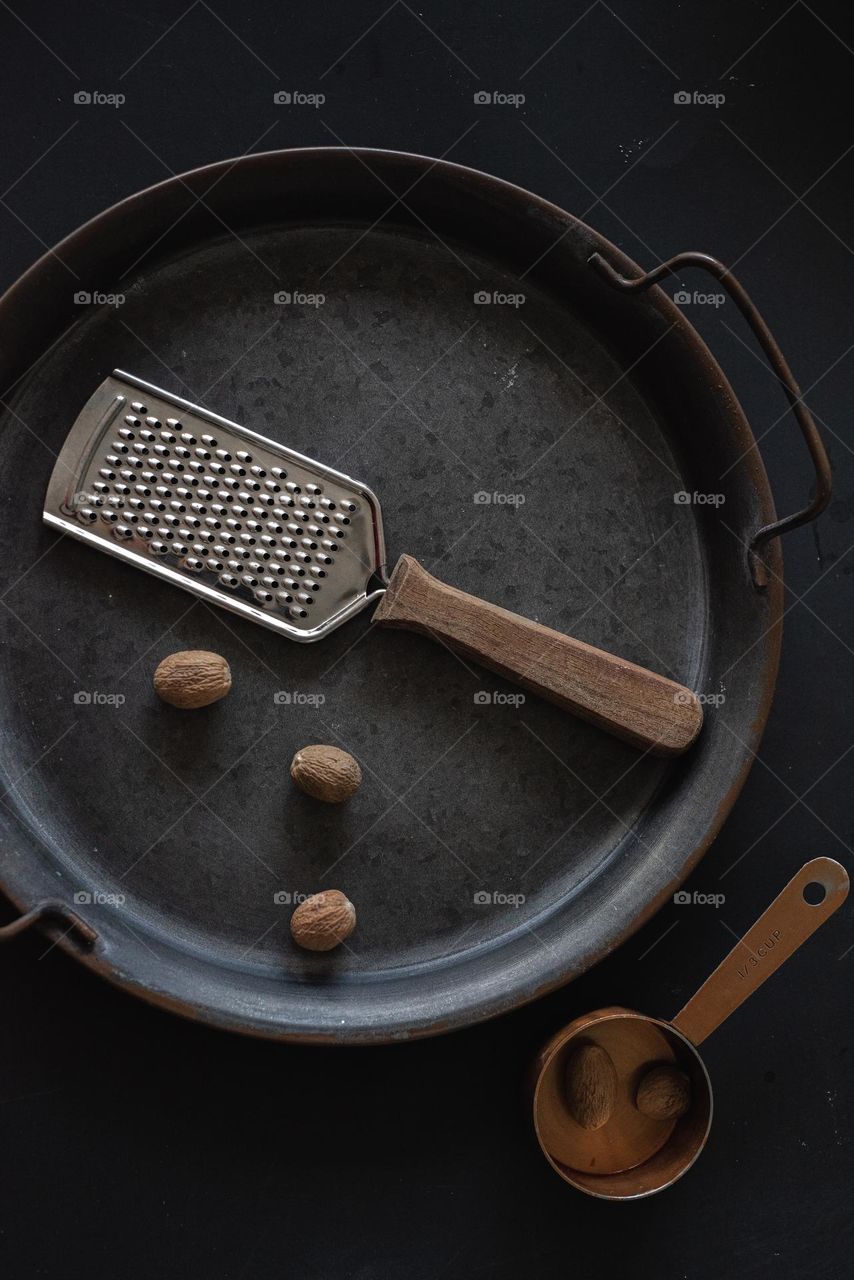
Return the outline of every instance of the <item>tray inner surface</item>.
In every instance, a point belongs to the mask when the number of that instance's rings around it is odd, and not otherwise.
[[[668,768],[533,697],[517,704],[517,690],[419,636],[370,630],[369,612],[314,646],[293,644],[65,538],[41,526],[41,508],[54,457],[84,401],[112,367],[121,367],[366,482],[382,502],[390,564],[406,550],[451,583],[686,682],[696,679],[706,606],[702,561],[693,510],[673,502],[682,486],[672,447],[631,378],[570,310],[487,261],[458,258],[427,238],[401,230],[372,230],[351,253],[353,227],[251,231],[242,236],[256,258],[230,237],[125,281],[123,306],[91,309],[18,389],[12,408],[47,447],[23,429],[3,432],[6,614],[4,768],[18,783],[12,805],[58,860],[57,891],[124,895],[123,911],[137,933],[178,937],[188,949],[270,973],[310,974],[320,962],[295,952],[287,933],[292,901],[322,887],[342,887],[357,905],[360,925],[335,970],[386,971],[497,943],[589,886],[606,860],[651,856],[626,833],[639,822]],[[227,701],[195,714],[158,705],[150,684],[158,660],[181,647],[211,648],[229,658],[235,686]],[[296,792],[287,775],[293,751],[311,741],[341,744],[363,760],[365,786],[347,807],[322,807]],[[523,303],[475,302],[479,292],[526,295]]]

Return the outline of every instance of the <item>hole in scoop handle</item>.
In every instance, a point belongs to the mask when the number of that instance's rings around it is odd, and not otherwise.
[[[378,624],[420,631],[536,694],[601,727],[612,734],[656,755],[677,755],[690,747],[702,726],[703,710],[695,694],[676,682],[438,581],[410,556],[402,556],[395,568],[387,591],[373,618]]]
[[[849,879],[844,867],[830,858],[818,858],[808,863],[795,875],[765,912],[673,1020],[672,1025],[694,1044],[699,1046],[737,1008],[771,976],[843,903],[848,893]],[[821,901],[812,905],[805,897],[806,887],[813,884],[821,885],[825,892]]]

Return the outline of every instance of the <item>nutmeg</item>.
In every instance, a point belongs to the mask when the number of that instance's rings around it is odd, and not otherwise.
[[[216,653],[198,650],[187,650],[171,654],[160,663],[154,674],[154,688],[158,696],[170,705],[183,709],[195,709],[209,705],[225,697],[230,690],[232,681],[229,665],[225,659]]]
[[[293,758],[290,769],[291,777],[300,789],[311,797],[329,803],[341,803],[351,798],[359,788],[362,780],[362,771],[357,761],[348,753],[336,747],[318,744],[301,748]]]
[[[322,952],[330,950],[342,943],[352,934],[356,924],[356,914],[354,906],[340,890],[327,890],[311,896],[301,903],[294,912],[290,923],[291,933],[296,943],[305,949]]]
[[[609,1120],[615,1104],[617,1092],[617,1073],[613,1062],[606,1050],[596,1043],[591,1042],[582,1045],[573,1052],[567,1064],[565,1080],[566,1101],[573,1119],[583,1128],[589,1130],[599,1129]]]
[[[652,1067],[643,1075],[636,1092],[635,1103],[637,1110],[646,1116],[659,1120],[674,1120],[685,1114],[689,1110],[691,1098],[690,1082],[688,1076],[678,1068],[670,1064],[661,1064]]]

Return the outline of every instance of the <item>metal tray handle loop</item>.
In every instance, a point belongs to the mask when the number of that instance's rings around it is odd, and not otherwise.
[[[724,264],[709,255],[698,252],[686,252],[677,255],[637,278],[629,278],[620,274],[597,252],[588,260],[611,284],[627,293],[640,293],[660,282],[665,276],[678,274],[685,268],[694,267],[706,270],[722,285],[750,326],[785,393],[809,451],[815,471],[815,490],[811,502],[801,510],[758,529],[749,542],[749,560],[754,581],[758,587],[767,584],[767,572],[759,557],[761,549],[769,540],[815,519],[828,505],[832,490],[830,465],[822,439],[791,370],[768,326],[742,285]]]
[[[62,937],[67,936],[83,950],[90,950],[94,945],[98,937],[97,931],[63,902],[56,900],[45,900],[38,904],[31,910],[5,926],[0,927],[0,942],[11,941],[19,935],[35,925],[59,925],[65,928]]]

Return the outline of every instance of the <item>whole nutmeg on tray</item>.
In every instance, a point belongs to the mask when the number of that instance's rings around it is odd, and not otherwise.
[[[225,697],[231,689],[232,679],[228,662],[221,656],[212,652],[200,650],[187,650],[171,654],[160,663],[154,674],[154,689],[158,696],[168,704],[181,709],[195,709],[210,705]]]
[[[661,1064],[650,1068],[643,1076],[638,1086],[635,1098],[635,1105],[641,1113],[651,1118],[661,1120],[673,1120],[679,1118],[689,1110],[691,1098],[690,1082],[687,1075],[678,1068],[669,1064]]]
[[[352,755],[336,747],[318,744],[303,747],[294,755],[290,768],[291,777],[297,786],[304,792],[315,799],[334,804],[341,803],[351,798],[361,785],[362,773],[360,766]]]
[[[356,924],[356,914],[354,906],[340,890],[327,890],[311,896],[301,903],[294,912],[290,924],[291,932],[295,942],[304,949],[321,952],[330,951],[351,936]]]
[[[565,1079],[566,1100],[570,1113],[575,1121],[585,1130],[595,1130],[601,1128],[611,1116],[616,1100],[618,1083],[616,1069],[610,1055],[600,1045],[591,1042],[580,1046],[571,1056],[567,1065]]]

